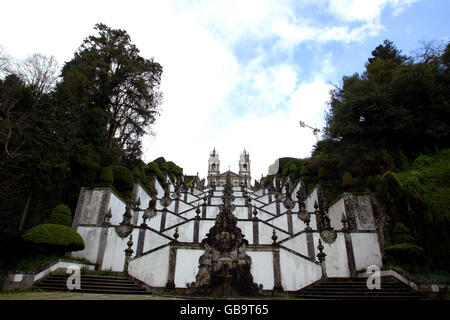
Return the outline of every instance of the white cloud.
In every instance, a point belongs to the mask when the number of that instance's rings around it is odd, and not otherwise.
[[[102,21],[110,27],[125,29],[144,57],[152,57],[164,67],[161,88],[165,96],[161,114],[152,128],[157,136],[144,139],[145,161],[161,156],[182,166],[188,174],[206,175],[208,155],[215,146],[222,158],[222,169],[236,170],[240,152],[245,147],[250,153],[253,176],[258,178],[276,158],[284,156],[307,157],[316,139],[311,132],[299,126],[298,120],[321,127],[329,89],[328,79],[336,72],[331,54],[321,55],[314,61],[295,61],[289,53],[288,58],[279,60],[281,53],[290,52],[306,41],[324,44],[331,41],[347,43],[364,40],[379,33],[382,29],[379,17],[384,9],[389,6],[398,14],[415,0],[331,0],[279,1],[275,0],[165,1],[128,1],[126,5],[119,1],[79,1],[75,4],[57,1],[25,1],[15,0],[2,5],[3,16],[0,22],[0,29],[9,31],[2,34],[1,41],[11,55],[21,59],[35,52],[56,56],[60,63],[69,60],[84,38],[92,33],[94,24]],[[306,80],[303,75],[305,63],[317,65],[315,77]],[[250,46],[248,62],[244,63],[236,49],[243,44]]]

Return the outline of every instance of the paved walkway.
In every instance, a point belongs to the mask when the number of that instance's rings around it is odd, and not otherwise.
[[[0,300],[178,300],[181,298],[163,296],[155,295],[131,295],[109,294],[78,293],[72,292],[11,292],[9,293],[0,293]]]

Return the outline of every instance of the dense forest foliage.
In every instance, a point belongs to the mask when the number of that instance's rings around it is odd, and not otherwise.
[[[182,175],[182,169],[172,162],[159,158],[147,164],[143,163],[141,141],[148,128],[155,120],[162,97],[159,87],[162,74],[162,66],[153,60],[141,57],[126,31],[108,28],[105,24],[96,24],[96,34],[86,38],[70,60],[60,70],[54,58],[36,54],[25,61],[17,63],[0,49],[0,249],[2,253],[0,260],[0,269],[11,268],[15,258],[29,249],[26,240],[43,241],[42,237],[51,230],[61,230],[72,224],[63,221],[69,219],[75,210],[81,187],[107,186],[113,188],[124,199],[129,196],[134,182],[139,182],[145,187],[151,187],[153,176],[164,183],[168,177],[174,179]],[[69,213],[69,218],[54,220],[51,213],[61,204],[65,204]],[[75,235],[68,235],[69,238],[81,245]]]
[[[332,90],[323,138],[315,146],[311,157],[306,159],[281,158],[278,175],[295,182],[301,178],[311,191],[316,183],[320,183],[325,187],[327,201],[333,201],[341,192],[374,192],[384,208],[388,220],[385,226],[386,248],[386,262],[402,266],[410,271],[417,269],[431,269],[448,270],[450,258],[448,230],[450,226],[450,109],[450,44],[428,43],[418,51],[415,59],[402,54],[391,41],[386,40],[373,50],[363,73],[343,77],[341,84]]]

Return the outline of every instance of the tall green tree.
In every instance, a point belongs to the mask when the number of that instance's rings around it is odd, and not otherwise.
[[[163,97],[159,89],[163,67],[152,59],[146,59],[140,56],[137,48],[132,42],[126,31],[117,29],[112,29],[103,24],[97,24],[95,28],[99,34],[87,37],[76,53],[74,58],[64,66],[62,74],[65,84],[69,90],[75,94],[81,108],[86,109],[95,107],[104,110],[109,115],[105,130],[108,148],[112,148],[115,142],[122,148],[135,144],[136,138],[140,138],[146,132],[146,128],[152,123],[158,113],[157,109]]]

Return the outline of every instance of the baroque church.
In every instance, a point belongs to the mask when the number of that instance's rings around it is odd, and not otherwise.
[[[229,175],[231,179],[231,183],[235,186],[240,186],[243,184],[249,187],[251,183],[250,164],[249,155],[244,148],[244,150],[240,156],[239,165],[239,173],[237,174],[229,170],[226,172],[220,174],[220,164],[219,155],[214,147],[214,149],[210,155],[208,163],[208,175],[207,179],[208,183],[208,186],[224,186],[225,184],[227,175]]]
[[[326,278],[355,278],[358,273],[373,265],[382,266],[383,234],[375,199],[369,194],[343,194],[329,205],[324,202],[322,186],[317,185],[309,194],[301,181],[294,187],[290,181],[283,182],[276,177],[272,183],[266,183],[263,179],[252,186],[249,154],[244,150],[240,156],[238,173],[229,171],[221,172],[218,152],[214,149],[209,157],[207,185],[198,181],[191,186],[184,181],[168,181],[164,187],[155,179],[152,190],[146,191],[138,182],[134,186],[131,200],[125,200],[109,188],[82,188],[80,193],[72,227],[84,238],[85,250],[70,253],[73,257],[86,259],[96,265],[96,269],[122,272],[144,284],[154,292],[174,292],[190,294],[220,295],[243,295],[288,294],[302,289]]]

